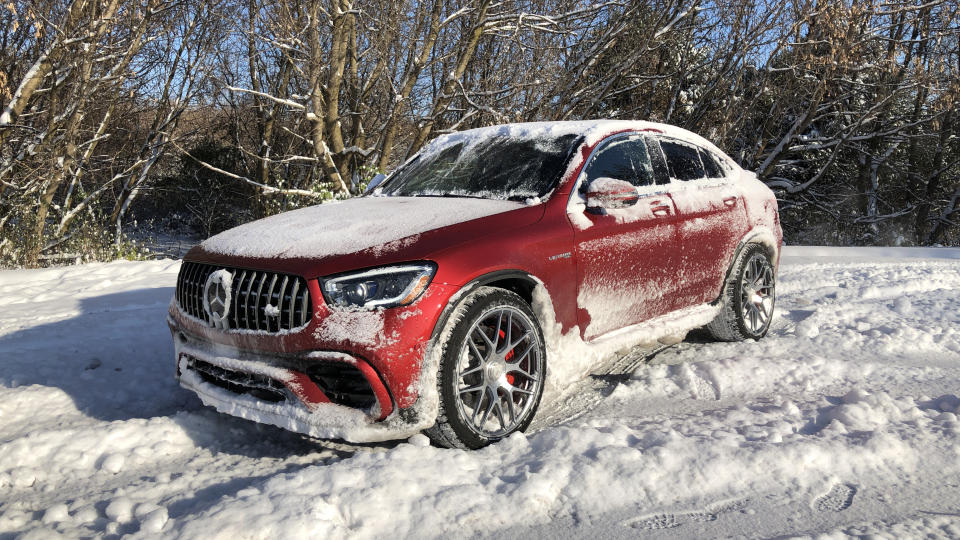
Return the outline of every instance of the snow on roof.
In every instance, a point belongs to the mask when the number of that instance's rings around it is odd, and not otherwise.
[[[609,134],[627,130],[642,131],[656,131],[668,136],[703,146],[716,151],[721,151],[705,138],[685,129],[667,124],[646,121],[597,119],[592,120],[537,122],[503,124],[455,132],[439,136],[430,143],[428,147],[446,146],[453,143],[462,142],[468,143],[496,136],[527,139],[552,138],[570,134],[584,135],[588,144],[593,144]]]

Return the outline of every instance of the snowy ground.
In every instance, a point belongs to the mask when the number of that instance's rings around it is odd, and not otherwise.
[[[45,270],[0,272],[0,537],[25,535],[29,537],[112,535],[247,538],[430,536],[563,537],[747,537],[877,535],[881,537],[960,537],[960,250],[786,248],[780,277],[778,314],[770,335],[759,343],[716,344],[694,334],[684,343],[661,352],[624,381],[593,381],[583,386],[588,412],[474,453],[423,447],[423,439],[371,447],[322,442],[217,414],[173,382],[172,344],[164,322],[179,263],[169,261],[99,264]]]

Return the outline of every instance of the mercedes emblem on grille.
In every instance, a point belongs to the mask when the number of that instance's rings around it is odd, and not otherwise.
[[[213,273],[208,277],[204,288],[203,305],[209,321],[213,327],[220,329],[229,329],[229,308],[231,300],[231,290],[232,274],[224,268]]]

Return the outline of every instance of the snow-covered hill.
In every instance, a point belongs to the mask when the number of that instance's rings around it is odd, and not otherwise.
[[[892,537],[960,536],[960,250],[806,248],[786,247],[780,277],[778,314],[770,335],[759,343],[717,344],[693,333],[686,342],[659,353],[625,380],[590,380],[579,389],[587,410],[477,452],[431,448],[422,435],[401,443],[367,446],[318,441],[215,413],[173,382],[172,344],[164,321],[179,264],[173,261],[97,264],[44,270],[0,272],[0,537],[25,533],[30,537],[112,535],[246,538],[431,536],[435,535],[685,537],[875,534]]]

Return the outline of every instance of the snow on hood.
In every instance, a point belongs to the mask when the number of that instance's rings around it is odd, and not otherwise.
[[[202,243],[200,247],[207,252],[233,256],[265,258],[269,257],[316,258],[353,253],[380,246],[432,230],[525,207],[523,203],[503,200],[465,198],[404,197],[364,197],[303,208],[245,224],[213,236]]]

